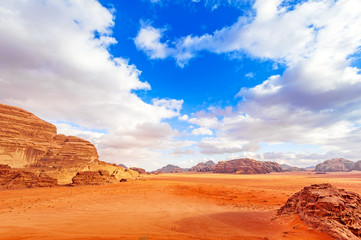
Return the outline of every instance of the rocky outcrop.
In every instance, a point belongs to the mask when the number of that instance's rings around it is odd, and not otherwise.
[[[208,161],[204,163],[203,162],[199,163],[195,166],[191,167],[190,170],[192,172],[213,172],[215,169],[216,164],[214,162],[210,160],[211,161]]]
[[[342,189],[338,189],[329,184],[316,184],[305,188],[288,199],[286,203],[278,212],[279,216],[298,214],[300,218],[304,221],[306,225],[319,231],[326,233],[335,239],[344,240],[356,240],[361,238],[361,198],[358,194],[346,191]]]
[[[134,167],[132,167],[128,169],[138,172],[140,174],[146,174],[148,173],[144,170],[146,169]]]
[[[252,159],[246,158],[244,159],[238,159],[227,161],[220,161],[215,167],[215,173],[226,173],[247,174],[262,174],[274,172],[283,172],[283,171],[278,163],[274,162],[263,162]]]
[[[164,173],[178,173],[183,172],[183,169],[182,169],[178,166],[173,165],[169,164],[153,172]]]
[[[48,176],[44,173],[36,174],[35,173],[17,169],[13,169],[6,165],[0,165],[0,189],[19,189],[23,188],[44,187],[52,187],[57,186],[57,180]]]
[[[73,186],[82,185],[99,185],[113,183],[118,182],[118,180],[112,175],[107,171],[103,170],[98,170],[100,171],[85,171],[77,173],[72,179],[72,184]]]
[[[281,166],[282,170],[287,171],[306,171],[306,169],[293,166],[292,166],[285,164],[280,164],[280,168]]]
[[[98,154],[94,145],[87,141],[77,137],[58,134],[55,126],[40,119],[31,113],[19,108],[6,105],[0,103],[0,164],[5,164],[15,168],[24,168],[28,171],[38,174],[45,171],[50,177],[57,179],[59,184],[68,184],[72,182],[72,178],[79,172],[86,171],[91,171],[106,170],[119,181],[123,179],[135,179],[140,175],[134,171],[126,171],[123,167],[110,164],[98,160]]]
[[[316,164],[315,171],[324,172],[341,172],[350,171],[354,169],[355,167],[355,163],[349,160],[348,160],[341,158],[334,158],[336,159],[327,160],[317,165]]]

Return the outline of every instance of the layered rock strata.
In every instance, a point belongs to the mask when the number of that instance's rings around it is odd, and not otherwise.
[[[35,115],[20,108],[0,104],[0,164],[5,164],[15,168],[24,168],[37,174],[41,172],[45,172],[50,176],[57,179],[59,184],[68,184],[72,182],[72,178],[79,172],[86,171],[91,171],[106,170],[118,180],[125,179],[136,179],[139,175],[136,171],[126,170],[122,167],[106,163],[98,160],[98,154],[94,145],[87,141],[77,137],[58,134],[55,126],[35,116]]]

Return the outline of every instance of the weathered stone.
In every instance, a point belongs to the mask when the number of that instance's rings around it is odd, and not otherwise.
[[[37,175],[35,173],[22,170],[18,169],[13,169],[8,166],[4,165],[0,165],[0,189],[19,189],[23,188],[44,187],[52,187],[57,186],[57,180],[48,176],[44,172]]]
[[[204,163],[203,162],[199,163],[195,166],[191,167],[190,171],[195,172],[211,172],[215,171],[215,167],[216,165],[213,161],[209,160],[211,161],[208,161]]]
[[[66,136],[58,133],[55,126],[40,119],[31,113],[19,108],[6,105],[0,103],[0,164],[4,164],[16,168],[26,168],[26,170],[37,173],[45,172],[51,177],[57,179],[59,184],[68,184],[72,182],[72,178],[79,172],[84,171],[92,171],[105,170],[110,172],[117,180],[131,179],[135,179],[140,175],[134,171],[126,172],[123,167],[110,164],[98,160],[98,154],[94,145],[83,139],[73,136]]]
[[[110,175],[108,171],[102,170],[98,170],[100,171],[85,171],[77,173],[72,179],[72,185],[100,185],[105,184],[118,182],[116,178],[112,175]]]
[[[358,194],[351,192],[347,192],[342,189],[338,189],[329,184],[315,184],[304,189],[290,197],[286,203],[278,212],[279,216],[298,214],[300,218],[304,221],[306,225],[319,231],[324,232],[336,239],[341,240],[356,240],[361,238],[361,198]]]
[[[257,161],[253,159],[246,158],[244,159],[238,159],[227,161],[220,161],[215,167],[215,173],[226,173],[247,174],[262,174],[274,172],[283,172],[283,171],[278,163],[274,162],[265,162]]]
[[[327,160],[317,165],[316,164],[315,171],[326,172],[339,172],[350,171],[354,169],[355,165],[355,163],[349,160],[348,160],[341,158],[334,158],[336,159]]]

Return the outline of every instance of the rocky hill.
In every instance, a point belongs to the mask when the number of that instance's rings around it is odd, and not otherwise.
[[[178,166],[172,165],[173,164],[169,164],[159,169],[153,172],[160,173],[181,173],[179,172],[187,171],[187,169],[183,169]]]
[[[318,164],[315,168],[315,171],[322,172],[342,172],[354,170],[361,170],[361,161],[359,161],[356,163],[352,161],[346,159],[340,158],[334,158],[336,159],[327,160],[322,163]]]
[[[283,171],[279,164],[275,162],[263,162],[252,159],[246,158],[242,159],[238,159],[227,161],[220,161],[215,167],[215,173],[226,173],[247,174],[263,174],[273,172],[283,172]]]
[[[299,192],[290,197],[284,206],[278,211],[278,215],[283,216],[298,214],[300,218],[304,221],[306,225],[319,231],[326,233],[335,239],[344,240],[356,240],[360,239],[361,233],[361,198],[358,194],[346,191],[342,189],[338,189],[329,184],[317,184],[305,188]]]
[[[213,172],[215,169],[216,164],[214,162],[210,160],[211,161],[208,161],[204,163],[203,162],[199,163],[195,166],[191,167],[190,170],[192,172]]]
[[[125,171],[125,169],[114,164],[109,164],[98,160],[98,154],[94,145],[87,141],[77,137],[58,134],[55,126],[37,117],[33,114],[22,109],[16,107],[0,104],[0,164],[8,165],[13,168],[20,168],[38,174],[45,171],[48,176],[57,179],[59,184],[65,184],[72,183],[72,179],[78,172],[87,171],[97,171],[102,170],[107,171],[117,179],[134,179],[139,175],[137,172],[130,170]]]

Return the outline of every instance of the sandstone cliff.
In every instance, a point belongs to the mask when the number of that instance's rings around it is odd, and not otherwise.
[[[67,184],[72,182],[72,178],[79,172],[86,171],[91,171],[106,170],[119,181],[123,179],[136,179],[139,175],[136,171],[126,170],[122,167],[106,163],[98,160],[98,154],[94,145],[87,141],[77,137],[58,134],[55,126],[40,119],[31,113],[19,108],[6,105],[0,103],[0,164],[5,164],[15,168],[24,168],[37,174],[41,172],[45,172],[50,176],[58,180],[58,184]]]
[[[283,171],[278,163],[274,162],[263,162],[252,159],[246,158],[244,159],[238,159],[227,161],[220,161],[215,167],[215,173],[226,173],[247,174],[263,174],[273,172],[283,172]]]
[[[329,184],[316,184],[305,188],[288,199],[286,203],[278,212],[279,216],[298,214],[299,216],[308,226],[328,234],[335,239],[344,240],[356,240],[361,238],[361,198],[358,194],[335,188]]]
[[[349,160],[348,160],[341,158],[334,158],[336,159],[327,160],[317,165],[316,164],[315,171],[324,172],[341,172],[354,170],[355,166],[355,163]]]

